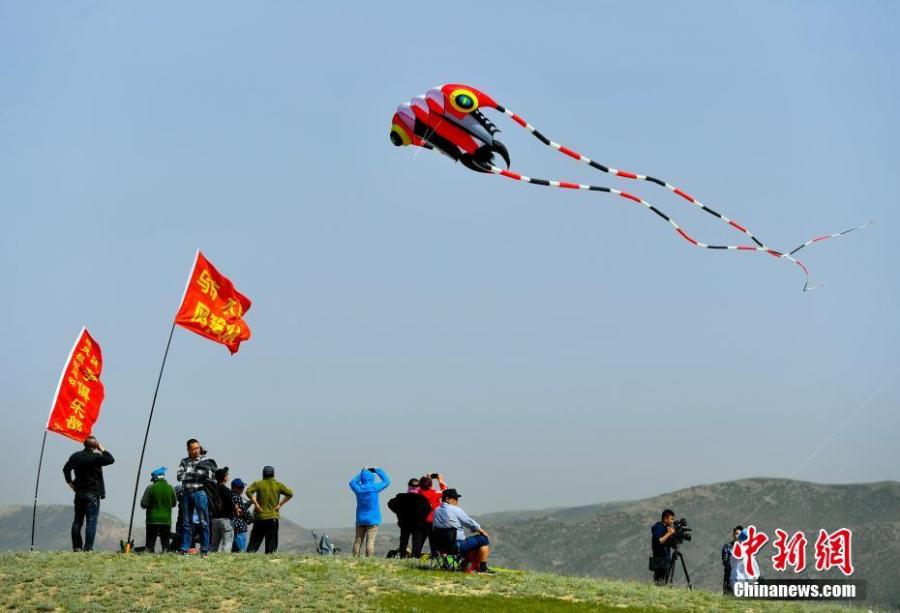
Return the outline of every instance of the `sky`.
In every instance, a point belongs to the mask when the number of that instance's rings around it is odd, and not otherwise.
[[[0,504],[31,504],[43,428],[63,362],[82,325],[102,344],[106,400],[94,432],[117,459],[105,472],[108,494],[103,510],[128,518],[144,429],[167,337],[197,247],[254,302],[245,319],[254,334],[237,355],[186,330],[176,329],[157,400],[140,486],[160,464],[174,472],[189,437],[196,437],[233,476],[252,481],[268,463],[297,495],[283,514],[310,529],[352,525],[355,501],[346,483],[364,466],[382,466],[394,481],[381,505],[413,475],[441,471],[471,514],[642,498],[697,484],[760,476],[838,483],[900,479],[900,376],[896,224],[900,86],[896,73],[900,6],[891,2],[628,3],[590,2],[453,3],[19,2],[0,0],[0,201],[4,222],[0,253],[5,326],[0,361],[0,409],[7,438]],[[388,135],[395,106],[447,81],[468,83],[485,91],[550,137],[605,164],[667,179],[785,251],[812,237],[875,220],[874,226],[800,252],[820,289],[805,293],[799,268],[764,255],[694,249],[651,213],[611,195],[539,188],[469,171],[434,152],[392,147]],[[629,190],[656,204],[704,242],[740,242],[741,236],[658,186],[610,177],[544,147],[505,117],[493,115],[516,170],[530,176],[586,182]],[[72,501],[59,469],[78,444],[50,433],[38,497],[43,504]]]

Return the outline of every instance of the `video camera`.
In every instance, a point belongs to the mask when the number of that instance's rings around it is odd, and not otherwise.
[[[688,524],[686,518],[682,518],[677,520],[672,524],[675,531],[670,539],[669,539],[673,547],[677,548],[681,543],[692,540],[692,529]]]

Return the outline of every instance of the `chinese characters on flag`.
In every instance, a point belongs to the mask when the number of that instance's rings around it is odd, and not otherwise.
[[[238,351],[241,343],[251,338],[250,329],[242,319],[243,315],[251,307],[251,301],[237,290],[229,279],[217,271],[215,267],[198,250],[193,270],[187,284],[181,306],[175,318],[175,323],[202,336],[225,345],[233,355]]]
[[[102,355],[100,347],[84,327],[75,344],[62,373],[47,424],[47,429],[80,442],[90,436],[92,428],[98,417],[104,396],[104,387],[100,379],[102,368]]]

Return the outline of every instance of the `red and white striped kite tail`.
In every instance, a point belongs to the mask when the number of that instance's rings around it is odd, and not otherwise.
[[[685,240],[694,246],[707,249],[745,251],[765,253],[771,256],[792,262],[801,268],[805,276],[805,282],[803,291],[808,291],[816,288],[809,284],[810,277],[807,267],[790,253],[783,253],[767,247],[761,244],[755,245],[711,245],[700,242],[687,233],[678,223],[655,206],[639,197],[624,191],[608,187],[561,181],[554,181],[524,176],[518,173],[491,165],[489,170],[494,174],[499,175],[509,179],[541,186],[575,190],[595,191],[613,194],[641,205],[654,213],[669,224]],[[813,243],[819,238],[805,244]],[[804,245],[793,251],[801,249]]]
[[[504,107],[497,105],[497,110],[503,113],[529,132],[544,144],[576,160],[587,164],[605,173],[623,178],[651,182],[666,188],[700,209],[715,217],[749,237],[763,252],[771,250],[747,228],[726,216],[710,208],[689,194],[677,187],[663,180],[653,177],[606,166],[547,138],[533,126],[520,116]]]

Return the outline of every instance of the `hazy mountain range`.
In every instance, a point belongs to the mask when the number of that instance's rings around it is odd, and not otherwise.
[[[841,485],[826,485],[795,481],[759,478],[692,487],[644,500],[600,504],[571,508],[495,513],[475,517],[491,533],[494,547],[492,559],[499,566],[572,574],[648,580],[649,529],[664,508],[672,508],[678,517],[686,517],[693,530],[693,540],[682,546],[694,586],[714,590],[721,589],[722,570],[719,552],[736,524],[755,525],[771,537],[758,559],[764,576],[790,578],[793,574],[774,573],[771,564],[775,528],[804,531],[809,542],[807,549],[808,569],[814,566],[813,544],[820,528],[830,531],[845,527],[853,529],[853,560],[856,570],[854,578],[867,580],[870,601],[900,607],[900,585],[895,561],[900,557],[900,482]],[[72,509],[66,506],[39,506],[36,548],[68,550]],[[31,523],[31,506],[0,507],[0,550],[28,549]],[[280,534],[281,551],[313,551],[313,541],[308,529],[282,518]],[[114,549],[127,533],[127,523],[102,513],[96,548]],[[378,555],[396,546],[398,531],[389,513],[378,535]],[[343,552],[349,552],[353,534],[352,527],[325,530]],[[813,571],[803,574],[815,578],[841,575],[835,571],[824,574]],[[136,527],[137,544],[143,543],[143,525]],[[678,582],[685,582],[679,571]]]

